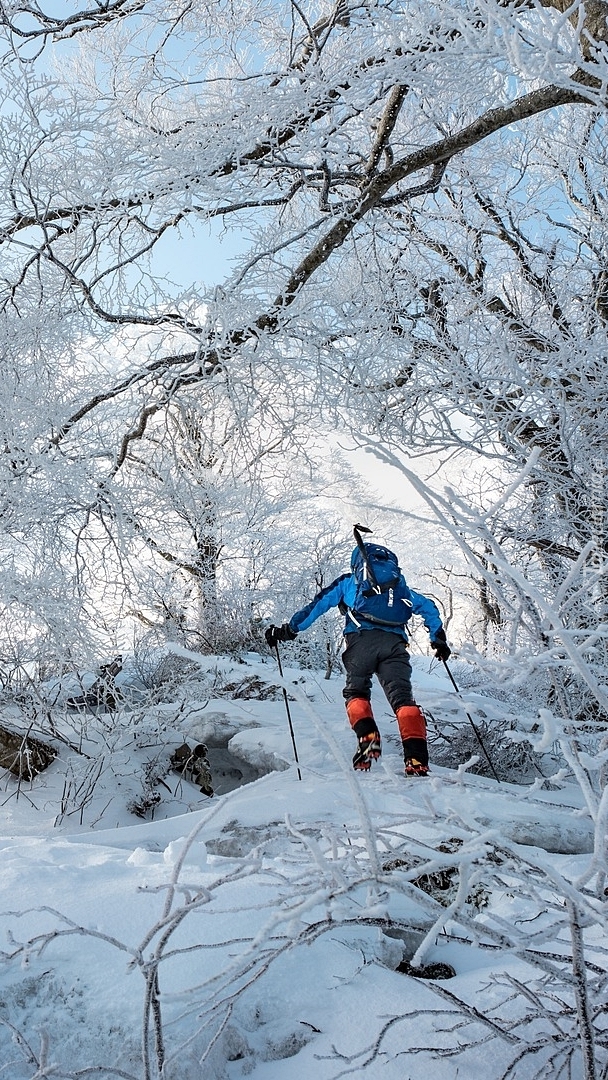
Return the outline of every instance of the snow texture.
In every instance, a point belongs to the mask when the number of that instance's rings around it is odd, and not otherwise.
[[[125,1077],[131,1080],[234,1080],[245,1075],[261,1080],[326,1080],[363,1075],[370,1080],[421,1080],[485,1075],[524,1078],[553,1075],[562,1061],[571,1060],[573,1077],[582,1076],[572,925],[564,904],[577,911],[591,1002],[596,1011],[606,983],[604,857],[584,795],[573,781],[522,786],[435,766],[428,781],[404,779],[394,721],[378,696],[376,712],[384,738],[384,756],[366,776],[349,768],[353,740],[343,713],[340,682],[293,669],[286,672],[302,779],[298,781],[283,700],[222,700],[153,709],[131,726],[130,742],[117,731],[119,767],[105,769],[84,809],[57,815],[68,775],[75,775],[77,755],[64,746],[57,760],[28,786],[3,775],[0,977],[0,1077],[15,1080],[49,1077]],[[166,745],[204,740],[217,750],[224,769],[243,767],[232,789],[208,799],[190,781],[165,773],[153,819],[139,821],[126,809],[143,745],[149,749],[162,728]],[[456,708],[443,678],[426,665],[414,671],[419,700],[437,714]],[[248,662],[249,675],[277,684],[275,670],[258,658]],[[596,1059],[606,1066],[601,1009],[595,1019]],[[158,720],[161,711],[174,724],[169,736]],[[604,828],[605,806],[598,803],[597,819]]]

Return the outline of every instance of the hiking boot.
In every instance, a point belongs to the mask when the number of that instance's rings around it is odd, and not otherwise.
[[[416,776],[426,777],[429,773],[428,765],[423,764],[415,758],[412,757],[405,760],[405,777]]]
[[[376,731],[363,736],[358,739],[358,746],[353,758],[353,767],[355,770],[368,771],[371,767],[372,761],[378,759],[381,755],[381,740],[379,732]]]

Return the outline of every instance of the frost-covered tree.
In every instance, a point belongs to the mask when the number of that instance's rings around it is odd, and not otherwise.
[[[80,8],[4,4],[2,75],[5,99],[0,166],[3,266],[0,296],[2,354],[15,407],[5,419],[5,481],[17,506],[45,505],[45,523],[70,522],[72,557],[85,525],[101,531],[124,554],[116,523],[130,521],[131,536],[142,536],[147,524],[125,494],[148,445],[195,399],[197,415],[209,416],[219,387],[240,420],[235,447],[245,447],[251,426],[299,454],[311,425],[379,431],[383,439],[439,454],[471,449],[491,463],[497,491],[535,448],[541,449],[536,472],[519,492],[520,506],[505,524],[514,558],[532,555],[554,584],[591,541],[603,559],[601,390],[605,330],[604,145],[606,7],[603,3],[437,2],[433,4],[252,2],[239,5],[144,0]],[[217,237],[236,254],[223,281],[216,271]],[[13,533],[23,539],[28,514],[19,510]]]

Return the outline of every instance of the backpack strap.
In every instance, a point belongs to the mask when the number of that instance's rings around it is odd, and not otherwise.
[[[396,587],[400,579],[400,575],[397,575],[381,585],[376,584],[376,585],[362,591],[362,595],[367,598],[373,595],[379,595],[385,592],[388,592]]]
[[[399,628],[404,629],[406,620],[399,622],[385,620],[367,613],[359,612],[351,608],[347,608],[345,613],[349,616],[354,624],[359,627],[361,626],[360,620],[382,627]]]

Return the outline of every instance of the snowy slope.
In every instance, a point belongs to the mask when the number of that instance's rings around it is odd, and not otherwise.
[[[109,768],[84,814],[57,819],[56,806],[65,780],[68,752],[16,799],[14,781],[6,778],[2,831],[0,1010],[0,1076],[20,1080],[46,1076],[159,1077],[189,1080],[242,1077],[332,1080],[343,1075],[392,1078],[500,1076],[524,1077],[558,1075],[557,1068],[571,1060],[574,1076],[583,1076],[576,994],[572,991],[572,926],[564,912],[568,901],[582,913],[588,958],[603,971],[604,901],[593,892],[594,823],[579,786],[522,787],[436,767],[430,780],[404,780],[393,722],[376,691],[377,717],[385,739],[385,755],[367,776],[350,769],[353,738],[344,721],[340,679],[325,682],[313,673],[287,671],[285,685],[289,688],[302,780],[298,779],[283,701],[221,698],[183,708],[181,737],[218,743],[228,738],[230,750],[266,776],[208,800],[190,782],[166,776],[166,797],[152,820],[140,822],[119,806],[124,784],[130,791],[126,756],[117,775]],[[455,708],[453,694],[427,664],[415,673],[419,700],[434,712]],[[404,957],[420,965],[447,963],[455,973],[450,979],[422,980],[395,970]],[[236,671],[276,683],[275,670],[258,660]],[[589,994],[601,999],[605,980],[591,969]],[[111,802],[104,819],[96,802]],[[606,1057],[596,1035],[598,1062]]]

